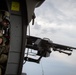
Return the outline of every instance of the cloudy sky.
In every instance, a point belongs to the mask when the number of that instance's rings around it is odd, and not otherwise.
[[[53,41],[55,43],[57,43],[70,46],[76,47],[76,0],[46,0],[40,7],[35,9],[36,18],[35,21],[35,25],[32,26],[30,22],[30,26],[31,30],[31,35],[43,38],[46,37]],[[72,55],[71,56],[67,56],[67,55],[61,53],[61,54],[57,52],[52,52],[49,58],[42,58],[41,62],[40,63],[40,64],[33,63],[29,62],[26,62],[25,66],[24,64],[23,72],[26,72],[27,74],[28,75],[76,75],[76,51],[73,51]]]

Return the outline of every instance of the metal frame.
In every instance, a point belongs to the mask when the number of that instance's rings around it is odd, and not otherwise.
[[[25,45],[26,39],[27,25],[28,25],[27,20],[27,15],[26,2],[24,5],[24,0],[14,0],[14,1],[19,3],[20,5],[20,10],[18,11],[11,11],[11,4],[13,0],[9,1],[11,0],[8,0],[8,3],[7,3],[10,10],[9,9],[10,13],[10,22],[11,24],[10,33],[11,31],[10,36],[10,48],[9,52],[7,65],[5,75],[21,75],[22,71],[23,60],[24,58]]]
[[[30,0],[32,1],[28,0],[4,0],[8,3],[7,4],[10,14],[10,25],[11,23],[10,28],[10,50],[9,51],[7,64],[6,68],[5,75],[21,75],[22,71],[24,57],[24,53],[26,48],[25,46],[26,44],[26,40],[27,26],[31,20],[32,18],[32,14],[34,13],[34,9],[35,9],[37,3],[42,1],[44,0]],[[21,8],[17,11],[15,10],[11,10],[12,4],[12,2],[17,2],[19,4],[19,8]]]

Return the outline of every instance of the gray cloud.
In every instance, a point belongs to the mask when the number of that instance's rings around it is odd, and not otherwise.
[[[52,39],[52,41],[60,44],[69,45],[67,46],[72,46],[76,47],[76,0],[47,0],[42,4],[43,5],[35,10],[36,15],[36,19],[35,24],[34,26],[31,26],[31,35],[37,36],[42,38],[45,37]],[[55,53],[53,52],[50,58],[47,58],[42,60],[43,66],[44,71],[45,75],[76,75],[76,59],[75,61],[76,57],[76,51],[74,51],[72,56],[69,57],[63,54],[60,54],[56,52]],[[29,63],[25,65],[25,67],[28,66],[26,67],[30,67],[25,70],[26,71],[27,69],[28,75],[42,75],[41,71],[40,66],[36,64],[31,64],[31,62],[29,66]],[[31,70],[32,65],[35,65],[33,66],[34,70]],[[36,68],[36,72],[34,71]]]
[[[76,24],[75,19],[76,19],[76,13],[75,13],[76,12],[76,3],[75,3],[76,1],[74,2],[74,0],[72,1],[72,0],[67,0],[66,2],[65,0],[61,0],[61,1],[60,0],[54,0],[52,1],[52,0],[48,0],[42,6],[41,8],[38,9],[38,11],[36,12],[39,15],[39,17],[42,17],[42,19],[44,19],[45,20],[46,18],[47,22],[55,22],[58,23],[59,25],[62,25],[63,23],[66,23],[67,24],[71,23],[72,24],[73,23],[73,24]],[[66,5],[64,6],[64,5]],[[38,12],[38,11],[40,11]],[[73,22],[71,23],[71,22]],[[47,7],[46,7],[47,6]],[[45,16],[44,16],[45,15]]]
[[[40,30],[41,29],[41,25],[37,24],[37,22],[35,22],[34,29]]]

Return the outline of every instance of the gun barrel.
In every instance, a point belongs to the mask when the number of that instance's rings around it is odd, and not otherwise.
[[[59,44],[53,43],[49,43],[49,45],[53,48],[64,50],[71,51],[74,49],[76,49],[75,47],[68,46]]]
[[[54,51],[59,51],[61,53],[68,54],[66,55],[71,55],[73,53],[68,53],[60,50],[56,50]]]

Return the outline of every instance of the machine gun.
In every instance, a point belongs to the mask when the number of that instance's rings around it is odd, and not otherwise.
[[[36,54],[36,55],[41,56],[37,59],[31,58],[27,56],[25,57],[24,58],[25,61],[29,61],[37,63],[39,63],[41,58],[44,57],[49,57],[51,52],[53,51],[57,51],[61,53],[68,54],[66,55],[71,55],[74,48],[75,50],[76,48],[64,45],[53,43],[50,39],[46,38],[40,39],[42,38],[31,36],[27,36],[27,43],[26,47],[37,51]],[[70,51],[68,52],[65,51]],[[29,56],[29,51],[28,54]],[[69,54],[69,52],[70,52],[70,53]]]

